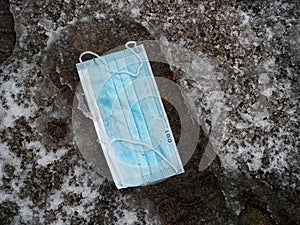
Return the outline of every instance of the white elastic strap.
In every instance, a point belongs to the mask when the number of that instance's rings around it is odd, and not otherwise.
[[[125,139],[120,138],[116,138],[109,142],[109,144],[110,146],[113,142],[120,141],[126,142],[138,145],[141,145],[147,148],[152,150],[153,151],[161,158],[176,172],[178,172],[177,168],[162,155],[159,151],[152,147],[146,144],[141,142],[137,142]],[[136,150],[135,148],[135,151],[144,151],[142,150]]]
[[[83,63],[82,57],[87,54],[88,54],[92,55],[96,57],[100,60],[105,64],[105,69],[106,67],[107,72],[121,74],[127,74],[131,76],[138,76],[140,72],[140,70],[143,64],[142,63],[142,59],[132,48],[136,47],[137,45],[135,41],[130,41],[125,44],[125,47],[135,55],[140,62],[139,66],[136,73],[132,73],[127,71],[121,71],[113,70],[109,69],[107,62],[103,59],[97,54],[91,51],[86,51],[82,53],[79,57],[80,64],[81,63]],[[131,45],[132,45],[133,43],[133,47],[128,46]]]

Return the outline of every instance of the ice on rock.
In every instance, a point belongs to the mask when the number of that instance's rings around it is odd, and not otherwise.
[[[239,122],[237,123],[235,124],[237,125],[235,125],[237,129],[243,129],[251,127],[253,125],[248,124],[250,123]]]
[[[138,218],[135,212],[130,211],[126,210],[124,210],[122,211],[122,215],[118,220],[118,222],[121,224],[134,224],[137,220],[138,222]]]
[[[11,79],[10,80],[6,82],[1,85],[2,96],[5,100],[5,105],[0,105],[0,109],[1,111],[0,115],[1,120],[0,127],[13,127],[14,123],[14,121],[20,118],[20,117],[24,117],[28,119],[32,116],[33,116],[37,108],[35,104],[28,101],[29,100],[24,97],[23,99],[23,96],[25,96],[25,91],[23,87],[22,87],[16,82]]]
[[[14,153],[10,151],[8,146],[4,143],[0,143],[0,181],[0,186],[4,185],[3,184],[3,180],[5,175],[4,171],[4,167],[7,163],[8,164],[14,167],[15,170],[18,171],[20,170],[21,161]],[[6,198],[2,199],[0,196],[0,201],[2,201]],[[2,197],[4,197],[3,195]]]
[[[269,76],[267,75],[269,74],[263,73],[262,73],[259,78],[258,82],[260,83],[258,84],[268,84],[270,80]]]
[[[250,18],[251,18],[247,13],[243,12],[241,12],[242,21],[241,26],[249,26]]]
[[[55,193],[50,196],[49,195],[48,204],[48,208],[52,210],[56,210],[64,201],[61,191],[59,191]]]
[[[268,89],[264,89],[261,93],[265,96],[268,97],[272,96],[273,90],[275,89],[271,88],[266,88]]]
[[[55,27],[54,23],[50,20],[46,18],[41,18],[43,19],[39,20],[38,25],[41,26],[48,31],[54,29],[55,29]]]
[[[47,49],[59,38],[60,34],[60,33],[63,29],[62,27],[58,27],[58,28],[54,30],[55,29],[50,29],[50,30],[46,32],[47,37],[48,35],[47,45],[46,49]]]
[[[138,8],[134,8],[132,9],[131,10],[131,14],[133,18],[139,17],[141,14],[140,13],[140,9]]]
[[[103,13],[97,12],[95,12],[95,18],[98,19],[105,19],[106,17],[107,16]]]

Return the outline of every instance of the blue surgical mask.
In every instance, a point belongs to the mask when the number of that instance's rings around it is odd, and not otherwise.
[[[80,63],[76,65],[98,137],[113,178],[118,189],[123,188],[144,185],[158,181],[184,172],[183,168],[169,124],[155,81],[145,50],[143,45],[137,46],[135,42],[127,42],[125,50],[106,55],[101,57],[93,52],[83,52],[79,58]],[[82,62],[82,57],[87,54],[91,54],[97,58]]]

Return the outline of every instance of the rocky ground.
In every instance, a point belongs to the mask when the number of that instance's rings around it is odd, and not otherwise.
[[[91,0],[71,1],[14,1],[8,2],[1,0],[0,9],[0,92],[0,220],[2,224],[299,224],[300,219],[299,186],[299,127],[300,59],[299,55],[300,41],[300,6],[298,1],[169,1],[95,1]],[[199,70],[194,74],[187,74],[167,64],[152,63],[154,74],[171,79],[181,86],[188,98],[188,102],[194,110],[201,128],[198,144],[193,156],[185,167],[186,173],[149,186],[117,190],[112,182],[97,174],[83,158],[76,144],[72,130],[72,109],[74,96],[79,80],[75,66],[82,51],[89,50],[102,54],[115,47],[123,45],[129,40],[160,40],[164,47],[175,46],[174,51],[185,48],[200,57]],[[201,84],[202,74],[212,70],[217,74],[217,81],[222,93],[222,109],[226,114],[217,156],[208,169],[199,172],[199,163],[207,145],[214,121],[214,111],[219,100],[210,95]],[[178,139],[180,132],[180,124],[178,116],[171,105],[164,102],[174,135]]]

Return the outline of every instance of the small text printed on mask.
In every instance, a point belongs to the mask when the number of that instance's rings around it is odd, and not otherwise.
[[[171,143],[172,142],[171,135],[169,130],[167,130],[165,131],[166,137],[169,143]]]

